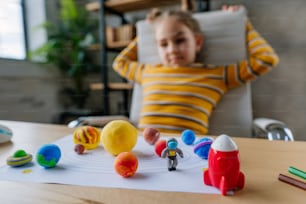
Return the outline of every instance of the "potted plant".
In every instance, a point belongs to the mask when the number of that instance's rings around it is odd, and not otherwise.
[[[89,91],[85,83],[85,79],[88,74],[99,70],[99,67],[93,63],[93,61],[89,56],[88,47],[92,44],[96,42],[94,33],[97,29],[98,21],[90,17],[88,12],[82,7],[78,7],[74,1],[75,0],[60,0],[60,5],[59,20],[58,25],[47,22],[42,25],[48,31],[48,38],[47,42],[37,49],[29,54],[30,58],[34,56],[39,56],[43,59],[43,63],[52,63],[59,69],[64,76],[68,76],[71,80],[72,86],[64,88],[62,92],[70,96],[70,98],[74,103],[77,108],[83,108],[85,104]]]

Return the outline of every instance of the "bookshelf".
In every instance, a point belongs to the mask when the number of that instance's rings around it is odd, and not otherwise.
[[[92,46],[88,49],[95,51],[99,51],[101,55],[101,62],[102,66],[101,71],[102,82],[93,84],[89,87],[94,90],[103,90],[103,99],[104,109],[105,115],[109,115],[109,95],[110,91],[123,91],[124,103],[124,108],[128,114],[128,105],[129,101],[127,92],[133,90],[133,85],[129,83],[125,82],[119,83],[113,83],[109,82],[108,77],[107,56],[107,52],[112,51],[119,51],[128,45],[130,41],[129,39],[117,40],[107,40],[107,35],[109,35],[109,28],[107,27],[105,19],[107,14],[116,15],[120,17],[123,24],[127,23],[124,17],[124,13],[134,11],[148,9],[150,8],[167,6],[184,4],[189,3],[192,1],[197,3],[196,8],[199,11],[205,11],[210,10],[210,0],[164,0],[160,1],[154,0],[101,0],[97,1],[93,1],[86,4],[86,10],[93,12],[99,12],[100,16],[100,43]],[[203,3],[205,3],[205,8],[203,7]]]
[[[182,0],[164,0],[160,1],[154,0],[107,0],[109,1],[104,1],[104,6],[106,9],[115,11],[119,13],[122,13],[132,11],[141,10],[156,7],[160,7],[170,5],[180,4]],[[86,5],[86,9],[90,11],[98,11],[101,9],[101,5],[99,1],[95,2],[91,2]]]
[[[102,64],[101,73],[101,83],[94,83],[90,85],[91,90],[101,90],[103,94],[102,94],[104,114],[109,115],[110,114],[109,110],[110,102],[109,96],[110,92],[115,91],[123,91],[123,104],[125,111],[126,115],[128,115],[129,105],[129,93],[133,88],[133,84],[126,82],[109,82],[108,76],[107,57],[107,52],[114,51],[119,52],[130,43],[130,40],[134,37],[132,31],[133,28],[129,28],[127,24],[126,26],[122,26],[122,28],[115,28],[109,27],[106,23],[105,18],[109,15],[117,15],[121,20],[123,24],[128,22],[124,19],[124,13],[127,12],[140,10],[147,9],[154,7],[179,4],[182,0],[165,0],[161,1],[151,0],[100,0],[96,1],[90,2],[86,4],[86,10],[93,12],[99,12],[100,20],[100,43],[89,47],[90,50],[100,52],[101,64]],[[123,29],[120,31],[115,29]]]

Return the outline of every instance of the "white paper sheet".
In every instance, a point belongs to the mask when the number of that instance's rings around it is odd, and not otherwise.
[[[184,158],[178,157],[178,165],[176,171],[168,171],[167,158],[161,158],[156,155],[154,151],[154,147],[146,143],[140,136],[132,152],[138,156],[138,168],[136,174],[132,177],[124,178],[116,174],[113,165],[115,157],[107,153],[101,145],[96,149],[86,152],[85,154],[79,155],[74,152],[74,145],[71,134],[54,142],[60,147],[62,155],[60,160],[55,168],[46,169],[38,165],[35,159],[36,152],[33,152],[33,161],[25,166],[16,168],[5,165],[0,168],[0,180],[20,181],[46,183],[54,183],[76,185],[102,187],[135,189],[165,191],[188,192],[213,194],[220,193],[216,188],[208,186],[203,183],[203,168],[207,168],[207,161],[200,158],[193,152],[193,147],[184,144],[179,139],[179,147],[184,153]]]

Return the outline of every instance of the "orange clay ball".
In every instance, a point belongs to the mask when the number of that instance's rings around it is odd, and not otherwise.
[[[77,128],[76,128],[73,134],[73,140],[75,144],[79,144],[83,145],[87,150],[98,148],[97,147],[100,143],[100,133],[101,131],[97,128],[90,126],[82,126]]]
[[[167,144],[166,140],[160,140],[156,142],[155,145],[155,153],[160,157],[161,157],[162,151],[166,148]]]
[[[160,136],[160,132],[156,129],[154,128],[148,127],[144,129],[143,133],[144,139],[148,144],[153,145],[157,142]]]
[[[138,161],[137,156],[130,152],[122,152],[115,158],[114,163],[114,167],[116,172],[123,177],[126,178],[133,176],[135,174],[138,167]]]

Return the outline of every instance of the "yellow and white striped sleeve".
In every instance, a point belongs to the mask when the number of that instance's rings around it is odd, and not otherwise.
[[[248,60],[241,61],[236,64],[232,64],[225,67],[225,79],[227,84],[229,88],[235,87],[245,83],[246,82],[254,80],[258,77],[272,70],[279,63],[279,59],[273,48],[269,45],[266,41],[253,27],[249,20],[246,24],[246,40],[248,55]]]
[[[136,81],[137,83],[141,83],[142,79],[142,72],[143,70],[146,65],[138,62],[137,59],[137,38],[135,38],[127,47],[120,52],[120,53],[115,59],[113,63],[113,69],[120,75],[130,81]]]

